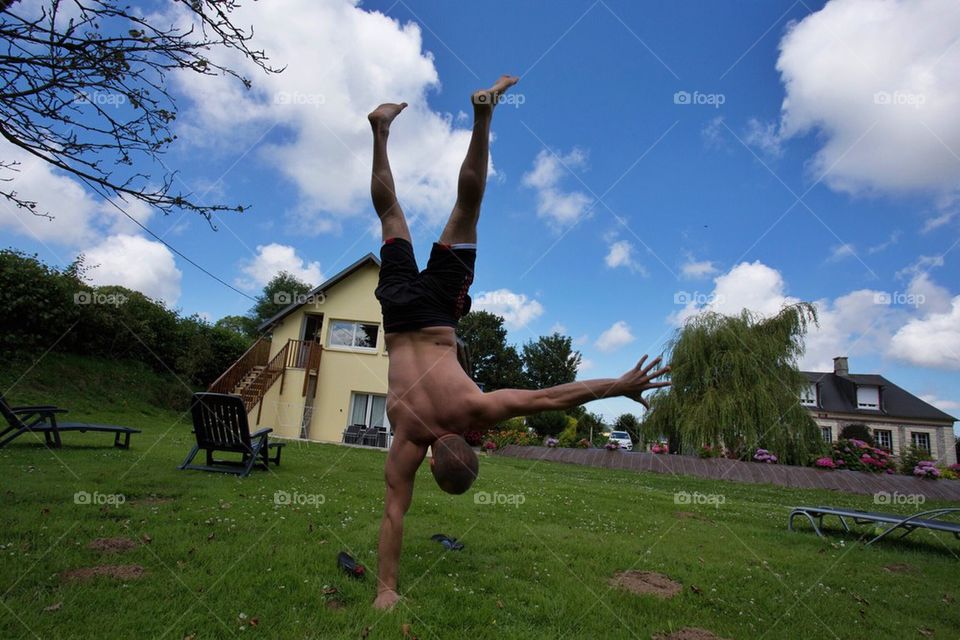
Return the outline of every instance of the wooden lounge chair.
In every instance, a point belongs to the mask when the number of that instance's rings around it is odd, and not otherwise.
[[[18,437],[26,433],[43,433],[47,447],[58,448],[62,447],[61,433],[70,432],[101,432],[114,434],[114,447],[128,449],[131,434],[140,433],[140,430],[123,426],[68,422],[59,422],[56,414],[65,414],[67,410],[51,405],[23,406],[10,406],[0,394],[0,411],[7,423],[7,428],[0,432],[0,449]]]
[[[960,508],[943,508],[920,512],[907,516],[828,507],[794,507],[789,516],[788,529],[792,531],[794,518],[799,517],[806,517],[819,537],[825,537],[821,531],[824,516],[832,516],[838,518],[845,531],[851,532],[846,519],[852,520],[854,524],[875,524],[890,525],[884,531],[865,544],[870,545],[898,529],[903,531],[899,538],[903,538],[918,529],[925,529],[953,533],[956,538],[960,539],[960,523],[941,520],[941,516],[952,513],[960,513]]]
[[[178,469],[186,469],[232,473],[246,477],[254,467],[267,468],[270,461],[279,466],[283,443],[269,443],[268,436],[273,430],[265,427],[251,434],[249,426],[247,411],[240,396],[214,393],[197,393],[193,395],[192,414],[196,444]],[[238,453],[242,456],[241,460],[216,460],[213,455],[216,451]],[[196,465],[190,464],[200,450],[206,451],[206,465]],[[271,448],[275,451],[274,457],[270,457]]]

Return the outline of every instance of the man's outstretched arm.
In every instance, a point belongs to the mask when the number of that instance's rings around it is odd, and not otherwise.
[[[538,390],[503,389],[484,394],[478,398],[473,408],[478,422],[488,425],[513,417],[549,410],[564,410],[593,400],[622,396],[629,397],[649,408],[648,402],[640,395],[646,390],[668,386],[670,381],[655,381],[670,371],[669,366],[657,368],[661,361],[659,357],[645,365],[648,356],[644,355],[635,367],[619,378],[597,379],[574,382]]]
[[[374,606],[381,609],[387,609],[393,606],[399,598],[396,590],[403,531],[403,519],[411,503],[416,472],[422,462],[426,452],[426,448],[404,440],[394,440],[387,458],[385,470],[386,490],[384,513],[381,525],[378,546],[378,590]]]

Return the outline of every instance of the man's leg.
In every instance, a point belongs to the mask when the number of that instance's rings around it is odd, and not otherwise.
[[[489,134],[494,106],[503,92],[518,81],[517,77],[504,75],[489,89],[479,91],[473,94],[474,115],[474,125],[467,153],[460,170],[458,185],[457,201],[439,240],[443,244],[477,243],[476,227],[486,183],[489,158]]]
[[[374,206],[381,223],[383,240],[385,241],[391,238],[400,238],[411,241],[410,233],[402,210],[397,199],[393,177],[387,153],[387,143],[390,125],[394,119],[407,105],[406,103],[394,104],[385,102],[367,116],[372,126],[374,140],[372,178],[371,176],[371,194]]]

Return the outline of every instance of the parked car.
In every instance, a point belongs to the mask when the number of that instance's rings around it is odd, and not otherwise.
[[[612,442],[617,442],[622,450],[632,451],[633,446],[633,442],[629,434],[624,431],[613,431],[609,436],[609,440]]]

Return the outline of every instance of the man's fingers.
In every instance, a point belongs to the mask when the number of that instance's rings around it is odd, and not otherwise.
[[[655,367],[660,363],[662,359],[661,357],[657,357],[648,364],[646,366],[641,372],[645,374],[650,370]]]
[[[650,406],[649,403],[645,398],[641,397],[639,399],[638,397],[638,402],[644,406],[646,410],[650,410]]]
[[[644,354],[636,365],[635,370],[642,370],[643,366],[644,363],[647,358],[647,354]]]
[[[669,366],[666,366],[656,371],[651,373],[647,373],[646,376],[649,379],[653,379],[663,375],[670,372],[671,370]]]

